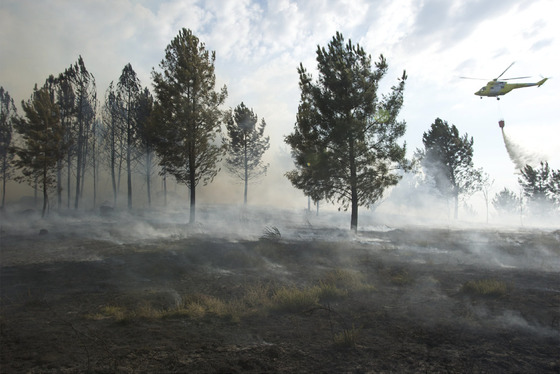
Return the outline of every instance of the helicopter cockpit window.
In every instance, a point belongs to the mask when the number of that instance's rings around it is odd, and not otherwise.
[[[485,86],[483,86],[479,91],[485,91],[483,90],[487,87]]]

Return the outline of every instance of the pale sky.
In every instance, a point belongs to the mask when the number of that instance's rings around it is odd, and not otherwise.
[[[151,71],[163,59],[165,48],[182,27],[188,28],[206,44],[207,49],[216,51],[216,74],[218,86],[227,85],[229,96],[225,105],[232,108],[243,102],[267,122],[267,133],[272,141],[267,157],[271,165],[269,175],[255,189],[261,196],[259,204],[291,189],[283,174],[292,167],[289,151],[282,139],[293,130],[299,97],[297,68],[300,62],[310,71],[315,71],[317,45],[326,46],[337,31],[363,46],[375,61],[382,52],[390,67],[380,92],[387,92],[406,68],[408,78],[401,118],[407,122],[406,140],[409,158],[415,149],[422,146],[422,135],[438,117],[456,125],[460,131],[474,137],[475,167],[481,167],[495,180],[492,195],[505,187],[518,190],[514,164],[508,157],[498,125],[499,118],[505,119],[505,131],[521,150],[547,160],[552,168],[560,170],[560,111],[558,101],[559,79],[551,79],[540,88],[532,87],[513,91],[498,101],[493,98],[481,99],[473,94],[487,81],[461,80],[460,76],[494,79],[512,62],[517,62],[503,77],[533,76],[523,81],[536,82],[541,76],[554,77],[560,64],[559,25],[556,0],[368,0],[269,0],[170,0],[166,1],[138,0],[3,0],[0,4],[0,83],[18,103],[29,98],[35,83],[42,84],[48,75],[60,73],[82,56],[88,69],[96,78],[98,97],[103,98],[110,81],[118,79],[124,65],[131,63],[143,85],[151,88]],[[306,201],[302,194],[296,192],[297,204],[303,205]],[[223,170],[215,183],[228,182]],[[216,187],[206,187],[206,194],[211,195]],[[235,188],[241,199],[240,185]]]

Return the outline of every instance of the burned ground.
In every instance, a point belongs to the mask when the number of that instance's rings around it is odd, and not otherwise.
[[[132,242],[59,234],[51,228],[46,236],[3,233],[1,244],[0,372],[5,373],[25,372],[246,373],[323,373],[482,372],[560,373],[560,292],[559,279],[560,239],[557,232],[404,228],[393,230],[360,232],[356,237],[343,231],[294,227],[288,237],[262,241],[257,238],[232,240],[202,233]]]

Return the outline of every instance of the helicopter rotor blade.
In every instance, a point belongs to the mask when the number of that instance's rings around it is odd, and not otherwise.
[[[531,78],[531,76],[523,76],[525,77],[520,77],[508,78],[504,78],[501,80],[509,80],[524,79]]]
[[[458,77],[462,79],[477,80],[482,80],[487,81],[492,79],[484,78],[480,78],[466,77],[460,76],[462,77]]]
[[[512,62],[498,77],[493,80],[497,80],[508,70],[510,70],[508,69],[512,67],[511,66],[516,62]]]

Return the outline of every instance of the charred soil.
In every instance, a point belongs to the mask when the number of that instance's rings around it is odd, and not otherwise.
[[[0,372],[5,373],[295,373],[490,373],[560,373],[560,288],[558,266],[560,242],[557,233],[534,231],[518,232],[406,229],[363,233],[345,240],[329,240],[319,231],[310,229],[288,240],[227,240],[202,234],[132,243],[58,235],[50,229],[47,235],[32,237],[3,234],[1,244]]]

